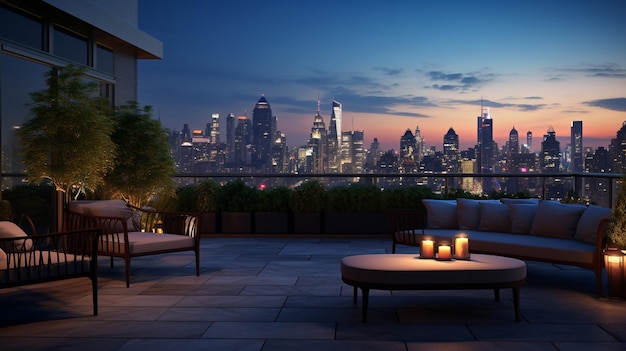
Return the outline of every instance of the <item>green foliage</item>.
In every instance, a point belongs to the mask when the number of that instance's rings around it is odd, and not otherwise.
[[[219,209],[226,212],[251,212],[256,209],[258,202],[258,193],[256,189],[245,184],[245,182],[239,179],[226,183],[221,187],[219,193]]]
[[[386,189],[382,192],[385,209],[402,208],[418,208],[423,207],[421,200],[425,198],[434,198],[436,197],[430,188],[423,186],[413,186],[409,187]]]
[[[186,185],[188,186],[181,187],[176,190],[176,206],[175,210],[185,212],[193,212],[197,211],[196,207],[197,195],[197,185]]]
[[[317,180],[310,180],[304,182],[299,186],[294,189],[290,196],[289,203],[291,210],[295,213],[315,213],[324,211],[326,202],[326,190],[323,184]]]
[[[93,81],[87,81],[83,75],[85,69],[68,66],[63,68],[55,69],[46,74],[47,89],[31,93],[31,118],[23,124],[17,133],[22,148],[23,164],[29,180],[32,184],[38,184],[43,179],[50,179],[57,189],[71,195],[73,189],[93,188],[102,182],[103,176],[112,169],[116,147],[110,137],[114,127],[109,100],[98,97],[98,84]]]
[[[209,212],[216,212],[218,209],[219,193],[220,189],[217,183],[211,180],[206,180],[199,183],[196,190],[197,192],[196,203],[195,201],[197,211],[206,213]]]
[[[287,187],[277,187],[266,190],[259,192],[259,204],[258,211],[263,212],[289,212],[289,200],[292,190]]]
[[[116,108],[115,115],[116,127],[111,137],[117,148],[113,170],[104,177],[106,190],[112,192],[114,197],[120,197],[130,204],[137,206],[147,205],[157,194],[174,193],[174,183],[172,178],[176,171],[175,163],[170,154],[168,136],[160,121],[152,119],[150,106],[141,107],[135,102],[130,102],[125,105]]]
[[[623,176],[620,188],[616,202],[612,210],[611,220],[608,229],[607,236],[610,243],[622,249],[626,249],[626,176]]]
[[[336,212],[379,212],[383,211],[384,207],[381,190],[375,186],[369,185],[354,184],[349,186],[343,186],[330,188],[327,192],[327,203],[326,210]]]

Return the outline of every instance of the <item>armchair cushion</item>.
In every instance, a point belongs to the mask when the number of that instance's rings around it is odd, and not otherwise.
[[[577,240],[594,244],[597,242],[598,229],[601,221],[604,219],[610,218],[611,214],[611,209],[593,205],[590,205],[583,213],[578,222],[574,239]]]
[[[12,247],[6,247],[3,249],[10,251],[27,251],[31,250],[33,245],[32,240],[28,239],[28,236],[19,226],[12,222],[8,221],[0,221],[0,239],[9,238],[17,238],[12,243]]]

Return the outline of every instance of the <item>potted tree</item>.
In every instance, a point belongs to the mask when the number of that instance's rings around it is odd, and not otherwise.
[[[255,214],[255,233],[288,233],[289,229],[289,198],[292,190],[287,187],[276,187],[259,192],[259,206]]]
[[[608,245],[605,251],[605,265],[607,272],[609,292],[607,293],[612,297],[626,298],[626,199],[626,176],[623,176],[616,203],[613,207],[612,212],[607,231],[607,237]]]
[[[227,183],[220,188],[219,195],[219,205],[221,221],[221,233],[252,233],[252,214],[257,206],[258,196],[256,189],[245,184],[244,180],[238,179]]]
[[[293,232],[310,234],[317,233],[322,233],[323,227],[322,223],[326,200],[326,189],[322,183],[317,180],[310,180],[302,183],[298,187],[294,188],[290,196],[289,203],[293,218]]]
[[[117,145],[113,170],[105,175],[103,188],[107,194],[106,198],[121,198],[133,206],[140,207],[149,204],[157,195],[168,196],[174,193],[175,189],[173,178],[177,168],[170,153],[167,133],[159,120],[152,119],[151,114],[152,109],[149,105],[141,108],[137,102],[130,102],[115,109],[115,115],[116,126],[111,136],[112,141]]]

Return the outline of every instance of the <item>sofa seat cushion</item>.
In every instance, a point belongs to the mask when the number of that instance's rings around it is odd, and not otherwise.
[[[194,247],[195,243],[194,238],[185,235],[167,234],[159,234],[148,232],[128,232],[129,247],[130,255],[148,253],[163,252],[190,249]],[[106,252],[117,253],[124,253],[124,247],[125,241],[123,233],[118,233],[114,234],[109,234],[101,237],[99,248],[100,253],[105,254]]]
[[[469,235],[469,247],[471,252],[482,252],[497,255],[525,258],[526,259],[544,261],[558,261],[585,264],[589,264],[593,261],[593,257],[595,250],[595,246],[591,244],[574,240],[566,240],[557,238],[493,232],[451,230],[431,229],[425,229],[425,235],[431,235],[437,240],[444,240],[451,241],[454,235],[461,232]]]

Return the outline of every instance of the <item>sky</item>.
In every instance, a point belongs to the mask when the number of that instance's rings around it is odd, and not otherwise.
[[[263,93],[266,98],[290,147],[304,145],[309,138],[319,100],[324,122],[329,126],[332,98],[343,104],[343,131],[355,130],[364,131],[366,148],[376,138],[385,150],[399,148],[399,140],[406,130],[419,128],[427,146],[442,150],[444,136],[451,127],[459,136],[461,149],[472,147],[477,141],[476,120],[482,106],[490,111],[494,127],[494,141],[504,146],[513,127],[519,132],[521,142],[525,142],[526,131],[533,131],[533,151],[538,151],[544,135],[551,126],[564,149],[569,142],[571,121],[583,121],[584,147],[607,147],[626,118],[626,0],[425,1],[384,1],[206,0],[139,0],[139,28],[163,42],[164,54],[162,60],[141,60],[138,65],[138,100],[140,104],[153,106],[155,115],[170,129],[181,130],[186,122],[191,129],[204,129],[213,113],[220,113],[222,129],[229,113],[251,117],[254,106]]]

